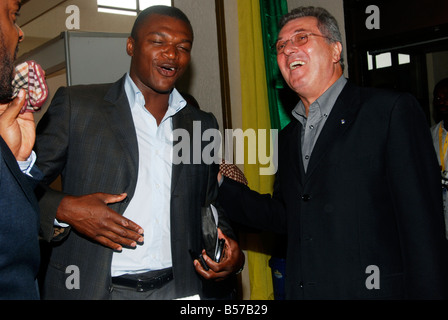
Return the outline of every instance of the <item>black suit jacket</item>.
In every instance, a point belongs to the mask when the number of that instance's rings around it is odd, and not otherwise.
[[[45,175],[44,182],[48,185],[61,173],[63,194],[48,189],[40,201],[41,208],[44,213],[42,224],[47,226],[47,237],[51,238],[51,228],[57,207],[64,194],[79,195],[101,192],[116,194],[126,192],[129,200],[133,197],[137,181],[138,159],[137,139],[130,109],[124,87],[124,77],[115,83],[110,84],[62,88],[58,90],[46,114],[39,123],[36,150],[41,168]],[[218,165],[208,165],[202,162],[198,164],[181,164],[173,165],[171,192],[171,238],[173,269],[176,286],[176,294],[180,297],[201,293],[201,281],[194,268],[189,250],[201,252],[202,248],[201,217],[201,208],[207,200],[216,198]],[[64,240],[53,246],[44,283],[43,299],[107,299],[111,284],[110,268],[113,251],[85,238],[73,230]],[[201,111],[194,107],[188,105],[172,117],[173,129],[184,128],[193,138],[193,121],[201,121],[201,133],[208,128],[217,128],[217,122],[212,114]],[[69,265],[75,265],[80,269],[80,290],[68,290],[65,285],[68,274],[64,273]],[[121,214],[125,211],[128,201],[117,204],[111,204],[111,208]],[[221,216],[223,232],[235,237]]]
[[[294,119],[279,135],[279,162],[273,197],[258,194],[228,179],[221,185],[218,199],[234,220],[260,228],[286,233],[288,240],[286,274],[286,294],[288,299],[335,299],[446,298],[448,284],[447,271],[447,242],[444,238],[444,227],[439,169],[425,117],[416,100],[410,95],[357,87],[349,82],[340,94],[315,145],[306,174],[302,163],[301,144],[301,124]],[[379,289],[370,289],[373,282],[379,284]]]
[[[38,237],[39,227],[39,220],[38,205],[33,190],[40,173],[34,167],[31,173],[36,178],[34,179],[22,173],[13,155],[4,141],[0,136],[0,299],[39,299],[36,279],[39,267],[40,257]]]

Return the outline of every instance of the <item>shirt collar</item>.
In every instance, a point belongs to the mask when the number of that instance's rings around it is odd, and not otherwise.
[[[125,92],[128,98],[129,104],[132,110],[136,104],[136,101],[140,105],[144,105],[145,103],[143,95],[130,76],[128,71],[126,75],[124,86]],[[175,114],[179,111],[186,106],[187,102],[175,88],[174,88],[171,93],[169,97],[169,104],[166,116],[170,116]]]
[[[339,95],[347,82],[347,79],[342,75],[339,79],[328,88],[316,101],[311,104],[310,108],[318,108],[321,114],[325,115],[329,115]],[[306,119],[306,115],[305,108],[302,101],[300,101],[293,110],[292,114],[297,120],[301,121]]]

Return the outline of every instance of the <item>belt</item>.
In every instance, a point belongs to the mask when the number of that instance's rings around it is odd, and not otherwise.
[[[170,270],[164,273],[157,276],[146,278],[144,276],[134,275],[135,278],[131,278],[128,276],[124,276],[112,277],[112,283],[114,284],[132,288],[139,292],[143,292],[160,288],[173,279],[173,273],[171,268]]]

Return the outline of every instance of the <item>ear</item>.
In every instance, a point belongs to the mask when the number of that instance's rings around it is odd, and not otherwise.
[[[135,41],[132,37],[128,37],[126,47],[127,54],[132,57],[134,55]]]
[[[336,42],[332,44],[333,46],[333,60],[335,63],[340,61],[341,60],[342,48],[342,44],[340,42]]]

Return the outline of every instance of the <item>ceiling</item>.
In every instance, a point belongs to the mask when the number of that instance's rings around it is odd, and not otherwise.
[[[22,6],[20,12],[20,16],[18,19],[18,25],[21,27],[25,26],[25,25],[44,14],[55,7],[67,1],[68,0],[22,0]]]

